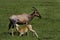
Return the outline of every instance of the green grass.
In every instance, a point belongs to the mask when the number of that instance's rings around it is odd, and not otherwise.
[[[29,23],[33,25],[33,29],[36,30],[36,31],[39,36],[41,40],[60,40],[60,0],[28,0],[30,1],[26,0],[0,0],[0,40],[37,40],[37,38],[32,36],[32,33],[30,32],[29,31],[27,36],[24,36],[20,37],[16,35],[12,37],[12,36],[7,33],[8,32],[8,28],[9,20],[8,21],[9,16],[14,15],[12,14],[17,14],[28,13],[26,14],[30,13],[30,15],[33,11],[32,8],[33,6],[37,8],[40,13],[42,17],[42,19],[37,18],[37,17],[33,19],[33,20]]]

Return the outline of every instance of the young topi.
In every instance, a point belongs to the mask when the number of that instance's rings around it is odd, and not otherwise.
[[[19,36],[21,36],[29,31],[33,32],[38,39],[38,36],[35,30],[32,29],[32,25],[28,25],[30,24],[24,26],[23,28],[19,28],[19,26],[20,25],[16,24],[16,30],[20,33]]]

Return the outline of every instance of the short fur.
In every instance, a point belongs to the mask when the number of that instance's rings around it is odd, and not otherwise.
[[[22,25],[20,24],[27,24],[25,25],[29,24],[29,23],[34,17],[38,17],[41,18],[41,16],[37,10],[37,9],[33,7],[34,9],[33,13],[32,14],[28,14],[24,13],[19,15],[13,15],[9,17],[9,21],[10,21],[8,30],[10,30],[12,27],[12,30],[17,23],[18,24]],[[13,34],[13,29],[12,31]]]
[[[34,32],[36,31],[32,29],[32,25],[27,25],[22,28],[21,27],[20,29],[18,24],[16,24],[16,30],[21,34],[18,36],[21,36],[29,31],[33,32],[36,36],[38,39],[38,36],[36,32]]]

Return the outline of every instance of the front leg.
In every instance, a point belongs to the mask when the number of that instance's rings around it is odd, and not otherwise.
[[[20,33],[19,36],[23,36],[23,33]]]

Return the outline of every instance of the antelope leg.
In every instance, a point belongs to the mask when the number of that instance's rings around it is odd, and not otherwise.
[[[38,39],[38,36],[35,30],[32,29],[29,31],[33,32],[36,36]]]

